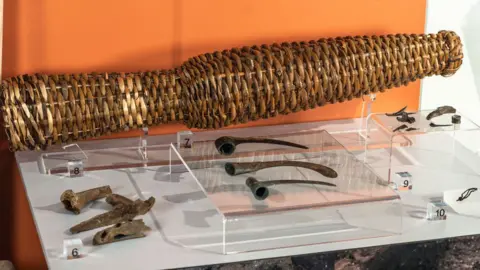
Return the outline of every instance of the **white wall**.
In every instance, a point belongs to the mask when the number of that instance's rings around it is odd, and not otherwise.
[[[462,67],[454,76],[446,78],[439,76],[427,78],[423,80],[421,93],[420,104],[420,109],[432,109],[442,105],[451,105],[455,107],[462,113],[478,124],[480,124],[480,0],[427,0],[426,29],[426,33],[435,33],[441,30],[453,30],[461,37],[463,45],[464,55],[464,61]]]

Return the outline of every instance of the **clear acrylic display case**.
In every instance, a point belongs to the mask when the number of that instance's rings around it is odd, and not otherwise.
[[[85,141],[69,145],[52,147],[47,151],[39,155],[37,162],[40,172],[44,174],[63,174],[68,172],[68,163],[74,161],[80,161],[86,171],[105,170],[113,169],[168,165],[169,163],[169,140],[159,140],[154,136],[145,135],[141,137],[116,139]]]
[[[190,173],[184,177],[198,184],[197,193],[201,190],[209,205],[200,213],[209,213],[210,222],[203,229],[175,238],[180,244],[194,248],[207,248],[213,251],[220,251],[224,254],[269,249],[386,236],[401,233],[402,219],[400,197],[388,186],[388,182],[380,177],[348,151],[326,131],[318,131],[270,137],[308,146],[308,150],[268,144],[241,144],[236,147],[235,153],[229,156],[222,155],[217,151],[214,141],[196,141],[191,148],[177,148],[172,145],[172,173]],[[295,161],[322,164],[334,169],[338,174],[338,178],[328,178],[310,169],[294,167],[276,167],[234,176],[227,175],[224,165],[228,162],[248,162],[259,163],[267,161]],[[283,180],[310,180],[334,183],[336,187],[308,184],[285,184],[268,187],[270,194],[265,200],[258,200],[246,184],[248,177],[253,177],[260,181]]]
[[[69,161],[81,162],[86,174],[90,171],[126,171],[138,197],[154,196],[158,201],[151,211],[151,217],[166,241],[183,247],[224,254],[371,238],[394,235],[402,233],[402,207],[399,195],[368,166],[358,159],[325,130],[283,134],[267,137],[304,145],[309,149],[303,149],[271,144],[253,143],[239,144],[231,156],[221,155],[215,147],[215,141],[210,138],[205,139],[201,133],[181,132],[177,134],[176,144],[174,136],[163,140],[147,135],[137,138],[84,142],[65,148],[59,148],[41,154],[37,162],[43,173],[69,175]],[[294,167],[281,167],[262,170],[254,173],[231,176],[225,173],[225,164],[229,162],[295,161],[322,164],[335,170],[339,176],[335,178],[329,178],[309,169]],[[302,180],[323,181],[335,184],[335,187],[309,184],[285,184],[268,187],[269,195],[265,200],[257,200],[245,183],[248,177],[255,177],[258,181],[279,180]],[[348,147],[352,150],[363,150],[361,144]]]
[[[426,110],[413,113],[410,116],[415,118],[415,122],[406,126],[416,129],[409,131],[405,129],[394,131],[398,126],[403,125],[394,117],[383,114],[370,114],[367,121],[366,155],[365,162],[374,166],[389,168],[388,173],[382,176],[387,179],[394,186],[398,188],[402,187],[405,180],[409,182],[411,193],[422,195],[440,195],[447,190],[469,188],[476,185],[480,179],[480,156],[464,144],[464,142],[473,142],[472,138],[480,135],[480,127],[459,112],[454,113],[461,116],[461,124],[452,124],[452,113],[442,115],[427,121],[426,116],[434,110]],[[369,160],[370,143],[375,142],[371,145],[390,144],[390,147],[384,148],[384,158],[377,160]],[[432,122],[438,125],[452,125],[450,126],[431,127]]]

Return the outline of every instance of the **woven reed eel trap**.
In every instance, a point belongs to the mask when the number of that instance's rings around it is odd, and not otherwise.
[[[1,106],[3,113],[4,125],[12,150],[43,149],[52,144],[65,143],[125,130],[179,121],[185,123],[189,128],[214,129],[264,118],[268,118],[344,101],[407,84],[423,77],[435,75],[451,76],[461,67],[463,57],[461,39],[452,31],[442,31],[435,34],[400,34],[394,35],[343,37],[303,42],[298,42],[246,47],[205,54],[191,58],[179,67],[169,70],[157,70],[148,72],[128,73],[42,75],[36,74],[18,76],[3,80],[1,86]]]

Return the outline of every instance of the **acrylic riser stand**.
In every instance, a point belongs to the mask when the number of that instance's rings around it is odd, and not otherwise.
[[[154,136],[149,136],[147,130],[142,138],[99,141],[82,144],[82,150],[73,151],[74,147],[44,153],[37,163],[44,173],[72,176],[72,164],[81,164],[79,171],[124,171],[129,174],[137,198],[155,197],[157,201],[150,213],[158,231],[166,241],[183,247],[225,254],[325,243],[389,236],[402,233],[402,207],[400,196],[368,166],[358,159],[325,130],[278,135],[269,137],[309,146],[305,149],[267,144],[240,144],[233,155],[227,156],[221,155],[215,147],[214,139],[204,140],[197,139],[197,134],[186,131],[178,133],[175,143],[161,142]],[[225,172],[225,162],[261,162],[265,161],[297,161],[317,163],[333,168],[339,175],[335,178],[329,178],[309,169],[294,167],[280,167],[261,170],[254,173],[231,176]],[[312,180],[334,183],[335,187],[308,184],[288,184],[269,187],[270,194],[265,200],[257,200],[245,183],[247,177],[255,177],[258,181],[279,180]],[[158,182],[169,184],[169,189],[160,189]]]

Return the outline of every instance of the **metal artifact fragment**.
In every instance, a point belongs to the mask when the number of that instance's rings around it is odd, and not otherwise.
[[[452,113],[456,113],[456,109],[455,108],[451,106],[446,105],[444,106],[438,107],[438,108],[428,114],[426,118],[428,120],[430,120],[436,117],[438,117],[445,114]]]
[[[145,225],[142,219],[138,219],[140,220],[135,220],[118,223],[110,227],[98,232],[94,236],[93,241],[93,245],[101,245],[121,241],[138,238],[142,238],[146,236],[146,232],[150,231],[152,229]]]
[[[235,150],[237,145],[245,143],[256,143],[273,144],[293,147],[305,149],[308,149],[308,147],[303,145],[281,140],[265,138],[255,137],[240,137],[224,136],[215,140],[215,144],[216,148],[220,154],[225,155],[229,155],[233,154]]]
[[[402,114],[406,110],[407,106],[404,107],[398,111],[393,113],[385,113],[386,116],[398,116]]]
[[[92,201],[107,197],[108,195],[112,193],[110,186],[106,185],[108,186],[103,186],[91,189],[76,193],[70,189],[63,192],[60,199],[66,209],[76,214],[80,213],[82,208],[87,204]]]
[[[70,232],[74,234],[85,231],[114,224],[125,221],[132,220],[137,216],[146,214],[153,206],[155,202],[155,197],[150,197],[149,199],[144,201],[140,200],[136,200],[133,204],[119,204],[115,206],[113,210],[93,217],[70,228]]]
[[[106,197],[106,202],[113,206],[115,206],[121,204],[131,204],[135,202],[121,195],[117,194],[111,194]]]
[[[255,177],[249,177],[246,181],[246,185],[251,189],[252,193],[257,200],[262,200],[266,199],[269,195],[269,186],[285,184],[305,184],[322,185],[336,187],[336,185],[331,183],[321,181],[303,180],[275,180],[265,181],[259,182]]]
[[[450,124],[436,124],[432,122],[428,125],[431,127],[448,127],[453,125]]]
[[[390,117],[395,116],[399,116],[408,115],[406,116],[411,115],[416,113],[414,112],[405,112],[405,111],[407,107],[406,105],[405,107],[404,107],[398,111],[393,113],[385,113],[386,116],[390,116]]]
[[[324,165],[307,162],[295,161],[291,161],[286,160],[282,161],[278,161],[256,162],[226,162],[225,167],[226,173],[232,176],[253,172],[264,169],[278,167],[282,167],[286,166],[291,167],[299,167],[309,169],[317,172],[321,174],[326,177],[332,178],[336,178],[338,176],[337,172],[333,169]]]
[[[478,188],[473,187],[468,189],[463,192],[462,193],[456,201],[462,201],[466,199],[474,192],[478,190]]]
[[[396,132],[401,130],[404,129],[408,128],[409,127],[405,124],[402,124],[402,125],[394,129],[393,132]]]
[[[403,112],[403,113],[399,115],[401,116],[396,117],[397,121],[401,122],[405,122],[411,124],[412,124],[416,121],[414,117],[409,116],[409,114],[405,112]]]

